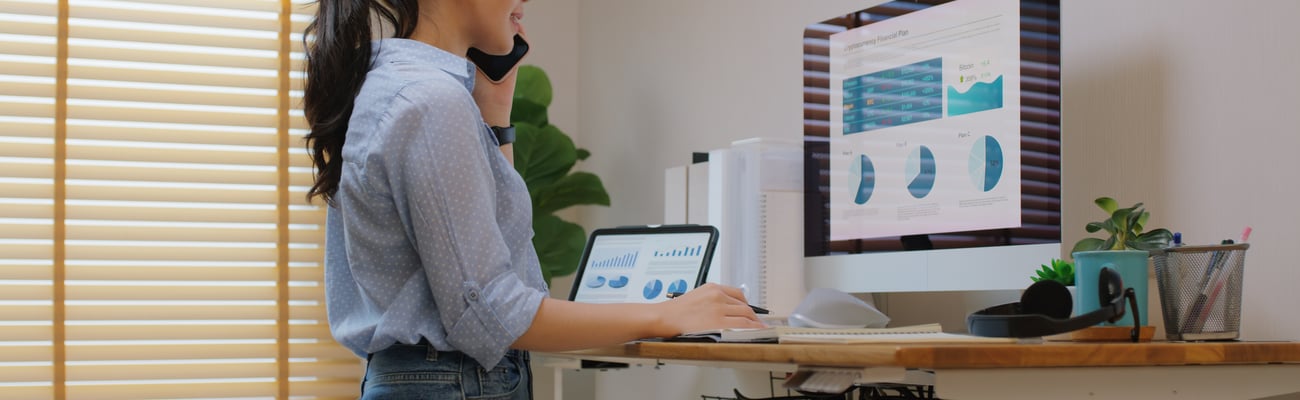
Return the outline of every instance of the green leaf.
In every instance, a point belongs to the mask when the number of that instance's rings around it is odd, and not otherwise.
[[[1105,224],[1098,222],[1090,222],[1085,226],[1085,230],[1089,233],[1094,233],[1100,230],[1105,229]]]
[[[1138,250],[1153,250],[1167,247],[1172,239],[1172,233],[1166,229],[1160,228],[1138,235],[1129,245],[1130,248]]]
[[[1141,232],[1141,222],[1140,222],[1142,215],[1145,211],[1140,209],[1134,211],[1129,214],[1126,220],[1126,225],[1129,229],[1128,228],[1128,233],[1136,233]],[[1137,236],[1135,235],[1127,235],[1130,236]]]
[[[541,106],[543,110],[549,107],[552,103],[553,92],[551,83],[546,73],[539,67],[532,65],[523,65],[519,67],[518,72],[514,96],[515,100],[522,99],[530,101]]]
[[[1115,231],[1111,231],[1112,234],[1119,234],[1128,230],[1128,217],[1132,210],[1128,209],[1120,209],[1113,212],[1110,221],[1111,225],[1115,227]]]
[[[589,158],[591,154],[588,150],[582,148],[578,148],[577,151],[577,159],[580,160],[585,160]]]
[[[1133,232],[1142,232],[1148,221],[1150,217],[1150,213],[1144,210],[1140,214],[1134,226]]]
[[[1100,197],[1093,202],[1100,207],[1104,211],[1108,214],[1113,214],[1117,210],[1118,206],[1117,202],[1113,199],[1108,197]]]
[[[553,184],[539,188],[534,199],[534,214],[548,214],[575,205],[602,205],[609,206],[610,198],[599,177],[593,174],[585,172],[576,172],[560,179]]]
[[[513,123],[517,125],[522,122],[532,124],[540,127],[549,125],[548,113],[546,107],[528,99],[520,98],[515,98],[513,102],[510,119]]]
[[[539,127],[526,123],[516,123],[517,140],[515,147],[515,159],[516,169],[524,179],[531,192],[536,188],[550,184],[565,176],[576,162],[576,149],[571,139],[557,128],[550,125]]]
[[[1077,242],[1071,251],[1071,253],[1083,251],[1088,251],[1101,250],[1104,243],[1103,239],[1093,238],[1085,238]]]
[[[550,277],[572,274],[576,270],[585,246],[586,234],[582,227],[553,215],[545,215],[534,218],[533,227],[534,231],[533,244],[537,251],[543,274],[547,281],[549,287]]]

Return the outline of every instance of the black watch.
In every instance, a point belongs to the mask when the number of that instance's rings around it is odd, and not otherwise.
[[[496,139],[499,147],[500,146],[513,143],[516,139],[515,127],[512,124],[506,127],[490,126],[490,128]]]

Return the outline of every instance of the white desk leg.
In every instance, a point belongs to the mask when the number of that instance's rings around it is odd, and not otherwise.
[[[941,398],[964,399],[1098,399],[1121,398],[1162,399],[1210,398],[1219,399],[1254,399],[1300,392],[1300,364],[1272,364],[1268,365],[1122,367],[1092,368],[1024,368],[941,370],[935,372],[935,394]]]
[[[550,367],[553,375],[553,389],[552,400],[563,400],[563,369],[558,367]]]

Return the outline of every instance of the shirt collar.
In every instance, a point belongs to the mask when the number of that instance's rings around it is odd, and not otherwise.
[[[384,64],[395,63],[407,63],[429,65],[443,70],[457,78],[468,90],[472,91],[475,80],[474,67],[465,57],[455,55],[439,48],[417,40],[396,38],[387,38],[372,42],[372,69]]]

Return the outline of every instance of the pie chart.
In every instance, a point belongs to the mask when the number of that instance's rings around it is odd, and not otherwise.
[[[648,300],[652,300],[658,298],[663,291],[664,287],[662,281],[656,279],[648,282],[645,286],[643,290],[643,296]]]
[[[991,136],[985,136],[976,140],[971,151],[968,164],[970,176],[975,187],[985,192],[990,191],[996,187],[1001,176],[1004,163],[1002,148],[997,140]]]
[[[867,156],[864,154],[852,161],[850,169],[850,188],[857,188],[854,192],[854,203],[861,205],[866,203],[871,198],[875,183],[875,177],[874,166]]]
[[[627,285],[630,279],[626,276],[620,276],[616,279],[611,279],[608,281],[609,287],[614,288],[621,288]]]
[[[918,199],[926,197],[933,188],[936,177],[936,168],[934,155],[928,147],[924,146],[919,146],[910,153],[907,159],[904,170],[908,191],[913,197]]]
[[[606,283],[606,278],[602,276],[595,276],[594,278],[590,279],[586,282],[586,286],[590,288],[598,288],[602,286]]]
[[[687,290],[687,282],[683,279],[679,279],[670,284],[668,288],[668,293],[685,293]]]

